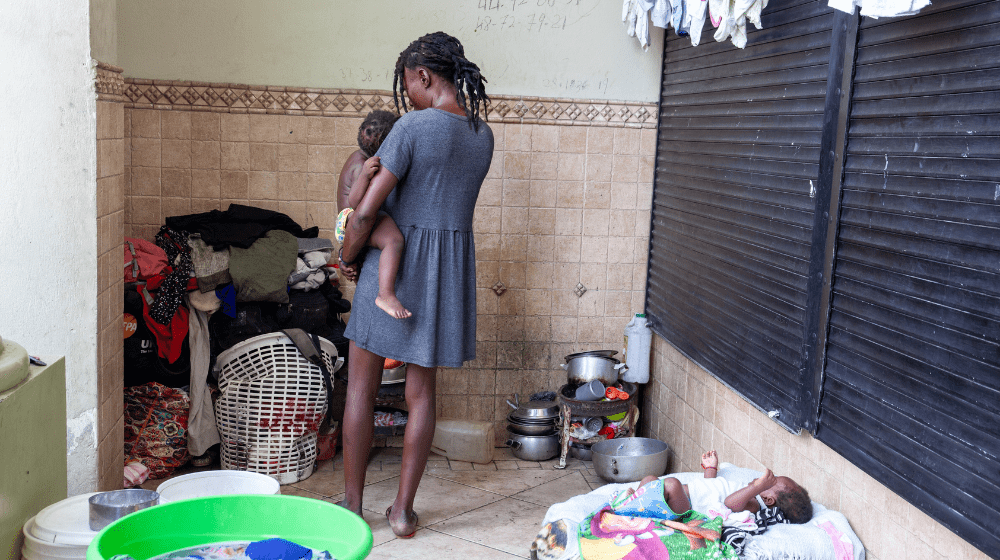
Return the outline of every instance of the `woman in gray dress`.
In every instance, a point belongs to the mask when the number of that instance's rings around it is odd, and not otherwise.
[[[381,167],[370,183],[369,191],[379,193],[374,203],[358,205],[348,226],[340,254],[340,267],[347,278],[358,282],[346,335],[350,340],[347,396],[343,432],[346,495],[341,505],[360,514],[368,455],[373,435],[373,411],[385,357],[407,362],[405,394],[408,412],[398,493],[386,514],[393,532],[399,537],[411,537],[419,524],[412,503],[429,454],[435,426],[435,386],[437,367],[459,367],[476,356],[475,252],[472,225],[476,199],[491,162],[494,144],[492,131],[478,116],[489,108],[480,69],[466,58],[459,40],[439,31],[414,41],[400,55],[395,67],[394,100],[407,111],[406,98],[415,110],[402,115],[378,151]],[[399,320],[375,307],[379,250],[361,251],[380,210],[389,213],[404,235],[404,252],[397,279],[397,297],[413,316]]]

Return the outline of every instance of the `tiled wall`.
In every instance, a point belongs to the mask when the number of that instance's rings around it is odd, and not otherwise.
[[[478,294],[477,360],[463,368],[439,370],[438,415],[495,422],[498,443],[505,441],[506,400],[517,392],[523,399],[540,390],[556,390],[567,380],[560,366],[566,353],[588,349],[621,348],[623,328],[631,315],[642,310],[655,148],[655,105],[495,96],[489,119],[496,141],[494,160],[479,197],[475,219]],[[392,104],[391,92],[355,92],[139,81],[127,81],[126,90],[126,234],[151,240],[167,216],[222,209],[235,202],[281,211],[305,227],[318,226],[322,237],[332,238],[336,214],[335,189],[342,163],[356,148],[357,129],[366,112]],[[345,296],[351,297],[353,289],[345,280]]]
[[[769,467],[777,474],[790,476],[806,488],[813,500],[844,514],[865,546],[868,560],[922,559],[986,560],[987,556],[859,469],[823,443],[807,434],[793,435],[725,386],[658,336],[654,336],[652,379],[647,388],[642,424],[648,435],[670,443],[673,453],[669,471],[699,471],[700,454],[705,450],[716,449],[723,461],[760,470]]]
[[[125,226],[125,165],[124,98],[122,94],[122,69],[105,64],[97,64],[97,163],[98,299],[98,490],[103,491],[121,488],[123,459],[123,303],[122,242]]]

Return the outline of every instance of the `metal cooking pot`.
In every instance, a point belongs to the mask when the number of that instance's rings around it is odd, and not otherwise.
[[[509,432],[520,435],[539,436],[545,436],[554,434],[556,430],[554,423],[542,424],[525,424],[510,422],[507,428]]]
[[[514,456],[522,460],[533,461],[543,461],[551,459],[557,456],[560,451],[560,438],[559,434],[555,434],[544,436],[533,436],[509,433],[510,438],[507,442],[511,449]]]
[[[558,418],[559,414],[559,407],[558,403],[551,401],[531,401],[520,405],[515,394],[515,403],[511,403],[508,399],[507,403],[513,410],[509,417],[522,420],[546,421]]]
[[[576,356],[560,366],[567,371],[569,383],[580,384],[588,383],[594,380],[599,380],[606,386],[614,386],[618,381],[619,373],[628,370],[625,364],[616,359],[603,356]]]
[[[564,360],[567,362],[577,357],[594,356],[613,358],[618,352],[615,350],[597,350],[593,351],[588,351],[576,353],[571,354],[564,357]]]
[[[591,448],[593,465],[596,472],[600,477],[608,481],[617,483],[637,481],[646,476],[660,476],[665,472],[670,451],[669,446],[664,442],[655,439],[635,437],[606,440],[594,443]]]
[[[572,456],[581,460],[589,461],[592,460],[592,453],[591,446],[571,441],[569,450],[571,455]]]

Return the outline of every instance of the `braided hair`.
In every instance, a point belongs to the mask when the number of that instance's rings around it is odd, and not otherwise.
[[[487,81],[481,74],[478,66],[465,58],[464,48],[458,39],[443,32],[435,32],[424,36],[414,41],[400,54],[395,67],[393,83],[393,98],[398,112],[401,100],[403,111],[408,110],[404,95],[405,85],[402,79],[405,69],[413,70],[418,66],[424,66],[433,73],[454,84],[457,91],[457,101],[465,112],[469,123],[478,132],[480,109],[485,116],[489,109],[490,100],[486,93],[484,85]]]
[[[375,110],[370,112],[364,120],[359,128],[358,135],[358,145],[367,158],[375,154],[393,126],[395,122],[399,117],[394,113],[382,110]]]

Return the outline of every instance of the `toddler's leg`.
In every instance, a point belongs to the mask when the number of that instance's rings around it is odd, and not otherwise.
[[[691,509],[691,505],[684,488],[678,479],[670,477],[663,479],[664,487],[664,499],[672,511],[676,514],[681,514]]]
[[[378,218],[369,239],[369,245],[381,249],[378,277],[379,281],[379,293],[375,302],[377,306],[395,318],[400,319],[409,317],[413,314],[405,308],[397,298],[395,292],[395,282],[403,252],[403,238],[400,231],[392,219],[383,215]]]

